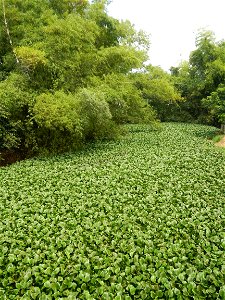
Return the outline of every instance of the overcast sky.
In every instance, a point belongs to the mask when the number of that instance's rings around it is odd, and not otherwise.
[[[151,48],[149,53],[150,61],[153,65],[159,65],[167,71],[171,66],[175,66],[182,60],[188,59],[190,53],[195,47],[195,37],[199,28],[205,28],[214,32],[217,40],[225,39],[225,0],[113,0],[108,9],[108,13],[112,16],[118,19],[129,20],[134,24],[136,29],[142,29],[146,32],[151,34]]]

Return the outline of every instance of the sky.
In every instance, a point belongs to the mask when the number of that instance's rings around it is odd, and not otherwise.
[[[195,38],[199,29],[204,28],[214,32],[217,40],[225,39],[225,0],[112,0],[107,9],[108,13],[115,18],[121,20],[130,20],[137,30],[143,30],[150,35],[151,46],[149,51],[150,63],[154,65],[158,65],[168,71],[171,66],[177,66],[182,60],[188,60],[190,52],[195,49]]]

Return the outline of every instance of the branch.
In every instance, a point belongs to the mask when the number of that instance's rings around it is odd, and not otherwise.
[[[4,22],[6,30],[7,35],[9,40],[9,42],[12,48],[13,53],[15,57],[17,64],[19,64],[19,60],[16,54],[13,49],[13,45],[9,29],[6,16],[5,1],[6,0],[2,0],[3,14]]]

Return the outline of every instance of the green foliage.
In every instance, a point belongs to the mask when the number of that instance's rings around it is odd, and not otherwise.
[[[119,141],[92,144],[84,151],[48,158],[27,160],[0,170],[0,299],[183,299],[224,299],[225,250],[224,219],[225,188],[224,175],[225,156],[211,143],[204,138],[212,132],[217,132],[216,128],[205,126],[181,124],[163,124],[162,131],[153,131],[146,125],[132,125],[128,126],[129,134]]]
[[[6,123],[3,108],[0,117],[4,119],[4,123],[1,127],[1,133],[2,147],[22,147],[22,145],[30,145],[30,151],[44,149],[61,151],[75,147],[88,140],[111,138],[116,137],[120,130],[116,124],[127,122],[155,122],[156,117],[152,109],[142,99],[136,88],[130,82],[126,87],[124,83],[133,69],[142,68],[144,61],[148,60],[147,51],[149,44],[148,37],[142,32],[137,32],[129,21],[120,22],[107,14],[107,1],[94,1],[90,3],[85,0],[49,0],[45,0],[41,2],[37,0],[12,0],[6,2],[6,14],[7,28],[0,28],[0,80],[7,91],[4,95],[8,106],[7,111],[12,103],[17,108],[8,113]],[[20,87],[19,85],[10,92],[11,86],[8,79],[14,73],[21,74],[17,75],[26,78],[26,86]],[[18,99],[23,100],[30,102],[21,108]],[[116,100],[124,105],[116,108]],[[93,83],[93,77],[99,86],[99,90]],[[113,77],[113,84],[105,79]],[[119,78],[123,78],[123,84],[118,83]],[[2,10],[0,12],[0,17],[4,18]],[[117,93],[117,85],[121,86]],[[12,117],[16,112],[17,118]],[[31,141],[28,142],[29,133]]]
[[[59,91],[54,94],[42,94],[37,97],[33,110],[34,118],[38,126],[37,135],[38,139],[39,147],[54,151],[68,150],[68,148],[73,147],[80,144],[83,136],[83,132],[80,119],[79,112],[79,104],[76,100],[73,95],[67,95],[64,93]]]
[[[6,17],[11,38],[13,43],[12,47],[25,46],[31,46],[35,42],[40,41],[42,38],[40,34],[40,28],[45,24],[52,18],[53,14],[48,5],[48,1],[42,1],[42,5],[38,0],[11,0],[9,1],[5,1]],[[0,57],[4,57],[7,53],[11,53],[13,49],[11,47],[5,26],[3,25],[0,29],[1,30],[0,39]],[[3,12],[1,8],[0,13],[1,18],[3,21]],[[4,65],[0,67],[4,67]]]
[[[217,134],[213,136],[212,139],[213,142],[216,143],[220,142],[224,136],[224,134]]]
[[[106,102],[104,94],[100,92],[96,89],[81,89],[77,95],[80,103],[80,112],[84,133],[86,140],[113,138],[117,135],[117,131],[115,124],[112,120],[112,116],[107,102]]]
[[[24,150],[30,148],[34,147],[33,134],[31,127],[31,122],[30,107],[33,101],[31,93],[27,89],[27,80],[23,76],[16,74],[12,74],[4,81],[0,82],[0,149],[9,149],[20,148]]]
[[[96,23],[99,29],[99,34],[96,40],[95,44],[98,49],[119,46],[119,45],[132,47],[136,49],[142,49],[149,50],[149,36],[142,31],[136,31],[133,25],[128,20],[124,21],[120,21],[111,17],[107,13],[107,1],[92,1],[92,4],[87,11],[87,17],[92,20]]]
[[[163,121],[171,119],[171,106],[176,106],[182,99],[179,93],[174,86],[170,75],[164,71],[159,67],[155,67],[150,65],[146,67],[145,72],[139,73],[135,73],[131,75],[131,76],[135,83],[135,85],[141,93],[141,95],[150,106],[154,108],[157,113],[159,119]]]
[[[42,94],[36,97],[36,101],[33,110],[34,119],[38,126],[36,131],[39,147],[56,152],[63,151],[80,147],[84,141],[109,138],[115,138],[119,132],[114,123],[107,103],[104,98],[103,94],[93,89],[82,89],[76,94],[66,94],[62,91],[55,92],[54,94]]]
[[[205,105],[210,111],[210,115],[216,119],[221,123],[225,123],[225,86],[219,86],[218,89],[205,99],[203,99],[203,105]]]
[[[15,52],[17,56],[21,63],[22,67],[28,70],[34,70],[36,69],[38,65],[44,65],[48,62],[47,61],[45,57],[45,53],[42,51],[35,49],[34,49],[31,47],[19,47],[15,49]]]
[[[48,59],[54,80],[54,89],[62,89],[73,92],[79,87],[85,84],[88,76],[92,74],[94,67],[94,63],[96,60],[96,55],[94,45],[95,39],[98,33],[98,29],[95,23],[91,20],[87,20],[76,14],[72,14],[62,19],[55,18],[51,23],[42,29],[44,39],[37,46],[41,49],[43,49]],[[60,43],[55,41],[60,40]]]
[[[117,20],[112,17],[108,16],[106,10],[106,5],[105,1],[96,1],[91,5],[89,10],[88,11],[88,18],[95,21],[95,22],[98,26],[99,30],[99,33],[97,38],[95,44],[98,49],[103,48],[118,46],[121,35],[124,36],[123,30],[121,30],[121,23]],[[128,33],[127,29],[125,33]]]
[[[87,6],[88,6],[88,1],[86,0],[72,0],[74,1],[68,0],[60,0],[62,1],[54,0],[50,0],[49,3],[51,8],[53,8],[54,12],[55,12],[60,16],[66,15],[66,14],[75,12],[78,13],[82,14]]]
[[[29,78],[29,87],[34,90],[41,92],[41,91],[45,91],[53,87],[53,77],[51,73],[51,70],[49,62],[46,57],[46,52],[30,47],[25,46],[21,46],[14,49],[14,52],[19,62],[19,66],[18,68],[20,72],[25,75]]]
[[[96,80],[96,78],[92,78],[92,84],[104,93],[106,100],[109,105],[110,111],[112,115],[113,120],[118,124],[133,123],[149,123],[155,124],[157,123],[155,111],[152,108],[143,98],[139,90],[135,85],[132,77],[122,74],[110,74],[105,76],[103,81]]]
[[[118,47],[111,47],[105,48],[99,51],[99,55],[98,60],[96,66],[96,72],[93,74],[100,76],[109,74],[114,73],[121,73],[126,74],[131,70],[134,68],[138,68],[142,67],[143,63],[147,58],[146,53],[143,51],[139,51],[137,52],[134,48],[126,46],[122,46]]]
[[[55,129],[72,131],[77,130],[74,128],[79,128],[79,125],[78,104],[72,95],[67,95],[63,92],[58,91],[54,94],[42,94],[37,96],[33,111],[34,111],[35,119],[39,126],[43,126],[49,129]]]
[[[217,91],[225,82],[225,42],[216,42],[214,34],[212,32],[203,30],[199,32],[196,38],[196,45],[197,49],[191,52],[189,61],[182,64],[177,68],[173,68],[171,69],[174,79],[175,85],[181,92],[182,96],[186,99],[186,103],[184,104],[183,109],[193,116],[195,119],[216,125],[221,122],[220,111],[215,109],[214,105],[216,101],[216,95]]]

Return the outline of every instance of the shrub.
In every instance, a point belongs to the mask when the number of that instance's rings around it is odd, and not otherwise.
[[[33,133],[31,123],[30,107],[32,106],[33,99],[33,95],[28,91],[26,82],[26,78],[19,74],[14,73],[9,76],[5,81],[0,82],[0,150],[8,149],[12,149],[19,148],[24,151],[35,146],[35,141],[33,138]]]
[[[209,110],[210,114],[211,117],[216,119],[219,123],[224,123],[225,121],[225,87],[224,85],[220,85],[217,90],[211,93],[211,95],[207,97],[208,98],[202,100],[203,105]]]
[[[37,128],[36,131],[38,143],[41,148],[44,148],[54,152],[59,152],[67,150],[78,146],[81,144],[83,137],[83,130],[79,113],[79,103],[74,95],[70,94],[66,94],[62,91],[58,91],[53,94],[47,93],[43,93],[36,97],[36,101],[33,110],[34,115],[34,119],[37,124]]]
[[[80,110],[82,122],[84,133],[86,140],[101,139],[110,138],[114,138],[119,134],[118,128],[112,119],[112,115],[110,111],[108,103],[106,102],[104,93],[100,92],[96,89],[81,89],[77,95],[80,103]]]
[[[112,115],[112,119],[118,124],[133,123],[141,123],[156,124],[156,115],[153,109],[142,97],[140,91],[136,87],[133,80],[124,75],[115,74],[112,74],[105,76],[104,81],[97,82],[93,83],[104,93],[106,101],[109,105],[110,111]]]
[[[112,138],[117,135],[118,131],[116,126],[112,119],[108,104],[105,102],[103,94],[92,89],[82,89],[76,93],[78,94],[67,94],[62,91],[55,92],[54,94],[44,93],[36,97],[36,102],[33,109],[34,119],[37,124],[36,133],[39,147],[43,148],[48,151],[59,152],[80,147],[85,141],[108,138]]]

